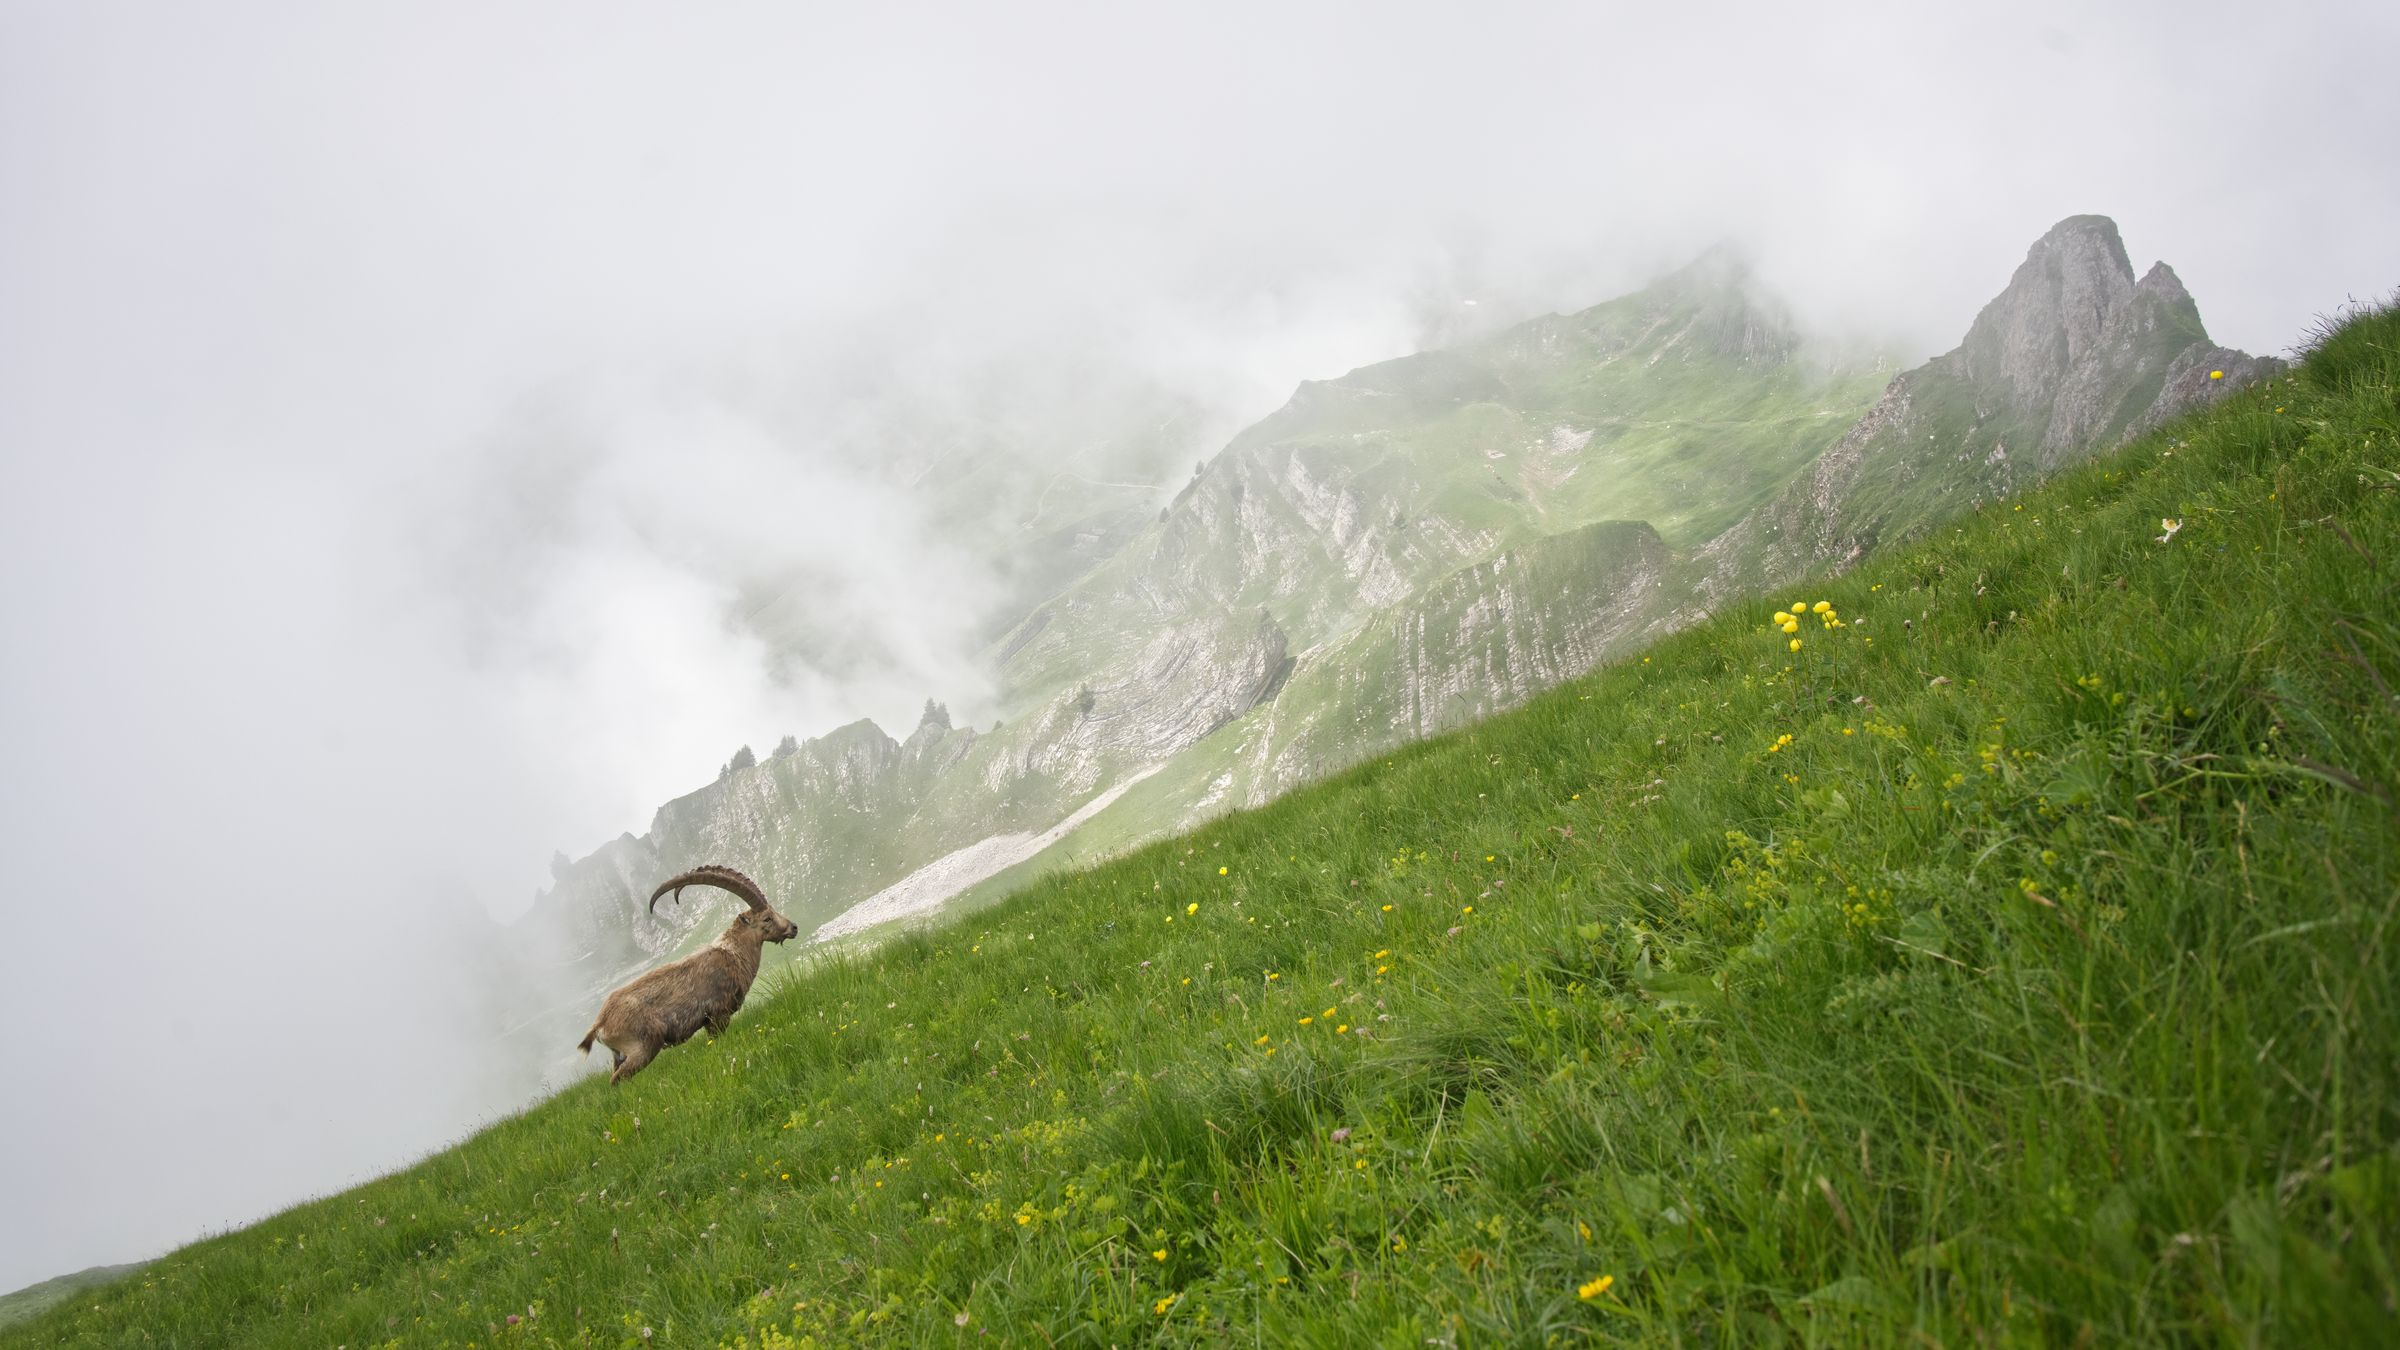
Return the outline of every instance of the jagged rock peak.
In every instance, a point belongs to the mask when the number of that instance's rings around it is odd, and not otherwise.
[[[902,744],[903,750],[913,754],[922,754],[941,743],[953,730],[951,715],[945,705],[929,697],[925,703],[918,724]]]
[[[2090,213],[2064,217],[2036,240],[2029,251],[2029,256],[2036,256],[2046,251],[2086,249],[2103,251],[2113,256],[2121,269],[2130,280],[2132,272],[2118,226],[2113,218],[2104,214]]]
[[[2192,297],[2174,270],[2165,261],[2157,261],[2141,279],[2136,288],[2137,292],[2167,304],[2178,305],[2194,304]]]
[[[1879,402],[1780,496],[1703,550],[1719,571],[1703,589],[1724,596],[1825,563],[1845,568],[1878,540],[1903,536],[1970,504],[2015,494],[2059,468],[2283,370],[2282,362],[2221,347],[2208,337],[2195,302],[2169,265],[2157,263],[2137,282],[2113,220],[2087,214],[2062,221],[2037,240],[2005,290],[1982,309],[1960,347],[1897,377]]]
[[[2133,300],[2136,279],[2115,222],[2106,216],[2080,215],[2059,222],[2035,242],[2005,289],[1979,313],[1959,350],[1969,379],[2053,384],[2101,343],[2113,320]]]
[[[1801,342],[1797,321],[1785,304],[1763,288],[1745,251],[1734,243],[1722,241],[1712,245],[1687,264],[1654,282],[1641,293],[1660,306],[1690,313],[1683,330],[1694,349],[1741,359],[1787,360]]]
[[[1753,268],[1747,252],[1731,240],[1721,240],[1709,246],[1687,263],[1662,277],[1647,288],[1654,291],[1699,291],[1747,288],[1752,280]]]

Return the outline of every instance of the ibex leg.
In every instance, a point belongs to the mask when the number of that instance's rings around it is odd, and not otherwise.
[[[655,1057],[658,1047],[655,1043],[645,1041],[635,1045],[628,1051],[619,1054],[616,1066],[611,1076],[611,1084],[623,1082],[637,1073]]]

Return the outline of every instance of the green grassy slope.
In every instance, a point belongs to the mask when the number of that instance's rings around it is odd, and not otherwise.
[[[2400,885],[2400,489],[2400,315],[2382,314],[2334,334],[2300,370],[1829,584],[1787,588],[1497,718],[1084,873],[1054,877],[971,919],[793,976],[719,1041],[676,1049],[625,1089],[589,1083],[403,1173],[197,1246],[4,1337],[10,1344],[444,1345],[1262,1342],[1340,1345],[1565,1340],[1863,1343],[2362,1343],[2387,1336],[2400,1290]],[[1823,598],[1846,625],[1805,624],[1796,653],[1765,621],[1778,604]]]
[[[142,1263],[93,1267],[38,1283],[0,1296],[0,1328],[24,1321],[74,1296],[77,1292],[114,1281],[142,1268]]]
[[[1809,348],[1773,301],[1750,294],[1747,278],[1712,257],[1637,292],[1575,314],[1538,317],[1458,350],[1400,358],[1306,387],[1291,404],[1234,439],[1233,452],[1274,444],[1320,447],[1346,460],[1360,460],[1362,439],[1384,458],[1392,495],[1412,512],[1440,515],[1514,541],[1598,520],[1644,520],[1679,548],[1705,542],[1785,484],[1871,404],[1893,372],[1884,357]],[[1573,427],[1591,438],[1572,449],[1550,444],[1553,428]]]

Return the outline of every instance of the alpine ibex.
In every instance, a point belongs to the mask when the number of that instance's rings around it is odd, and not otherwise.
[[[616,1058],[611,1083],[622,1082],[642,1070],[662,1048],[683,1043],[705,1026],[713,1036],[724,1032],[756,978],[764,942],[783,942],[797,935],[798,926],[770,906],[762,890],[750,878],[726,866],[706,865],[680,874],[661,884],[649,899],[652,913],[659,898],[693,884],[718,887],[739,896],[750,906],[712,945],[698,952],[647,973],[609,993],[580,1048],[588,1053],[596,1038],[608,1046]]]

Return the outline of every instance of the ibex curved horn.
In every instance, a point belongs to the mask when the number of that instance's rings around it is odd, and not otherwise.
[[[649,909],[654,914],[657,900],[671,892],[679,899],[681,890],[688,885],[706,885],[726,890],[740,897],[753,910],[768,911],[771,907],[760,887],[745,875],[731,868],[717,865],[704,865],[678,875],[660,884],[650,898]]]

